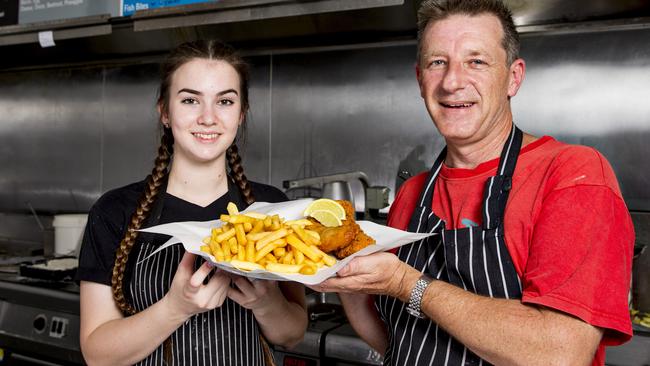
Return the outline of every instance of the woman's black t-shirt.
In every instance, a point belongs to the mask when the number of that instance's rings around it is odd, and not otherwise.
[[[221,307],[193,316],[172,334],[172,360],[174,365],[192,364],[215,365],[261,365],[265,362],[259,340],[259,328],[251,311],[227,298]],[[94,282],[110,286],[116,251],[124,235],[144,189],[144,181],[106,192],[90,210],[81,250],[76,280]],[[138,311],[142,311],[161,299],[167,292],[184,251],[182,245],[173,245],[153,255],[154,251],[170,238],[164,235],[140,233],[130,253],[124,275],[124,296]],[[208,221],[217,219],[222,214],[227,213],[226,206],[238,192],[229,192],[204,208],[166,193],[162,193],[163,207],[158,224],[183,221]],[[279,202],[288,200],[284,193],[272,186],[251,182],[252,193],[257,202]],[[162,345],[137,365],[164,365]],[[198,267],[202,261],[200,257],[194,265]]]
[[[89,281],[105,284],[110,286],[116,251],[126,232],[129,223],[146,184],[142,181],[109,191],[99,198],[90,211],[88,222],[84,235],[77,273],[77,281]],[[164,206],[159,224],[184,221],[208,221],[218,219],[221,214],[227,213],[226,207],[231,197],[227,194],[219,198],[207,206],[201,207],[164,192]],[[272,186],[258,183],[250,182],[253,195],[258,202],[281,202],[287,200],[286,194]],[[162,235],[155,235],[154,240],[160,244],[164,243],[169,237]],[[130,272],[128,266],[125,272]],[[240,211],[245,208],[239,207]]]

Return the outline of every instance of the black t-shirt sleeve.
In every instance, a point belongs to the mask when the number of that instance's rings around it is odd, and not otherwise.
[[[129,186],[108,193],[101,197],[90,210],[89,215],[82,242],[77,273],[75,278],[76,282],[87,281],[110,285],[116,252],[126,231],[126,225],[135,208],[135,199],[138,193],[135,186]]]

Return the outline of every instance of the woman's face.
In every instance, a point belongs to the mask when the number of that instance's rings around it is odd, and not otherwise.
[[[225,152],[235,139],[239,124],[243,121],[244,114],[242,110],[240,84],[240,79],[236,70],[226,61],[202,59],[197,58],[185,63],[174,72],[170,85],[168,114],[163,114],[161,119],[163,123],[171,126],[174,138],[174,160],[195,163],[211,162],[223,157]]]

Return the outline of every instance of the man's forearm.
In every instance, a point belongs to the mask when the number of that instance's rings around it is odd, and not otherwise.
[[[519,300],[495,299],[474,294],[442,281],[433,281],[427,289],[422,302],[422,309],[427,316],[482,358],[494,364],[503,365],[553,365],[558,364],[571,365],[590,364],[602,334],[600,330],[579,320],[558,312],[522,304]],[[404,290],[400,292],[399,298],[407,303],[410,291],[421,274],[417,271],[410,271],[404,278]]]

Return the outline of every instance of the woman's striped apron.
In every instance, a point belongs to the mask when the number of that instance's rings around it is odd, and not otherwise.
[[[252,311],[245,309],[227,297],[222,306],[210,311],[197,314],[191,317],[171,335],[172,354],[171,365],[250,365],[261,366],[265,364],[263,351],[260,341],[260,330]],[[125,296],[137,311],[141,311],[159,301],[168,291],[177,268],[185,251],[182,245],[173,245],[147,258],[153,252],[164,242],[150,234],[140,233],[129,259],[134,262],[133,271],[125,274]],[[144,227],[158,225],[162,213],[164,198],[160,194]],[[136,365],[164,365],[164,348],[162,343],[153,353]],[[236,187],[229,183],[229,198],[242,209],[247,206],[241,199]],[[198,257],[194,267],[199,268],[203,261]]]

